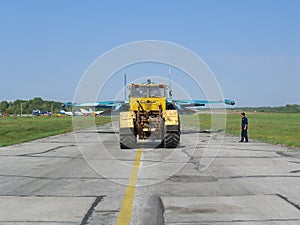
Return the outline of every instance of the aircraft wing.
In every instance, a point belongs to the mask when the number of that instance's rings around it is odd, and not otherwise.
[[[235,101],[227,99],[223,100],[212,101],[206,100],[167,100],[172,103],[176,106],[177,109],[182,110],[183,108],[190,107],[205,106],[207,104],[222,104],[235,105]]]
[[[169,103],[174,104],[177,109],[179,110],[183,110],[183,108],[192,107],[204,106],[207,104],[218,104],[223,103],[221,104],[235,105],[235,101],[226,99],[224,100],[211,101],[207,100],[167,100]],[[93,107],[110,108],[114,108],[115,111],[118,111],[124,104],[128,104],[128,101],[100,101],[102,102],[84,103],[74,103],[68,102],[63,104],[63,107],[67,106],[82,107]]]
[[[110,108],[115,108],[116,111],[118,111],[123,104],[129,102],[123,101],[101,101],[101,102],[83,103],[75,103],[67,102],[63,104],[62,103],[62,107],[69,107],[67,106],[74,107],[93,107]]]
[[[108,108],[115,107],[119,106],[119,105],[124,103],[124,101],[102,101],[102,102],[86,103],[74,103],[73,106],[78,107],[99,107]]]

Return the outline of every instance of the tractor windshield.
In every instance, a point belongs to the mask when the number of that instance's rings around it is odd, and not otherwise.
[[[141,86],[135,85],[137,86],[133,86],[131,90],[131,96],[134,98],[140,98],[147,97],[147,90],[146,86]]]
[[[164,98],[165,96],[165,87],[163,86],[155,86],[137,85],[133,85],[131,88],[131,97],[136,98],[142,98],[151,97]]]
[[[165,91],[163,87],[155,86],[150,86],[149,89],[149,97],[165,97]]]

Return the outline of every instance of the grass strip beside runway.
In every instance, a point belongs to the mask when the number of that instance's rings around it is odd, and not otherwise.
[[[300,148],[300,113],[246,113],[249,121],[249,128],[248,133],[250,140],[254,139],[273,144],[280,144],[288,146]],[[211,128],[211,116],[209,112],[196,115],[185,115],[181,117],[182,124],[193,126],[200,126],[200,130],[206,130]],[[226,128],[226,133],[235,135],[240,137],[240,132],[241,118],[239,112],[231,112],[229,111],[227,115]]]
[[[68,132],[73,131],[72,117],[63,116],[65,117],[0,117],[0,146],[7,146],[17,144],[34,140],[50,136],[64,133]],[[96,117],[95,121],[97,125],[103,124],[111,121],[111,117]],[[84,125],[84,120],[90,121],[89,118],[82,117],[83,123]]]
[[[250,139],[254,139],[273,144],[280,144],[288,146],[300,148],[300,113],[247,113],[246,115],[249,121],[249,127],[248,134]],[[240,124],[241,119],[239,114],[227,114],[227,127],[226,132],[235,135],[240,136]]]

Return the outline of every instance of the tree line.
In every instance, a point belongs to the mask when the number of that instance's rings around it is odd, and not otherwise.
[[[46,111],[50,111],[53,113],[57,113],[60,111],[62,103],[54,101],[44,100],[40,97],[36,97],[31,100],[18,100],[20,99],[13,101],[1,101],[0,104],[0,113],[4,114],[15,115],[28,114],[32,114],[33,109],[34,110]],[[239,110],[251,112],[265,112],[288,113],[300,113],[300,105],[294,104],[287,104],[286,106],[272,107],[251,107],[235,108],[232,110]]]
[[[18,100],[20,99],[13,101],[5,101],[5,100],[0,102],[0,111],[3,115],[7,114],[11,115],[32,114],[32,111],[35,110],[46,111],[50,111],[53,113],[59,112],[61,108],[61,102],[51,101],[47,100],[43,100],[41,97],[37,97],[31,100]]]

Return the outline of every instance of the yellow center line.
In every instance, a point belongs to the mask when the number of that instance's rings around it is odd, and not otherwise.
[[[140,160],[142,153],[142,148],[139,148],[135,158],[128,185],[125,192],[120,209],[120,210],[116,225],[128,225],[130,222],[132,214],[132,211],[134,198],[136,187],[136,182],[138,174],[138,170],[140,165]]]

